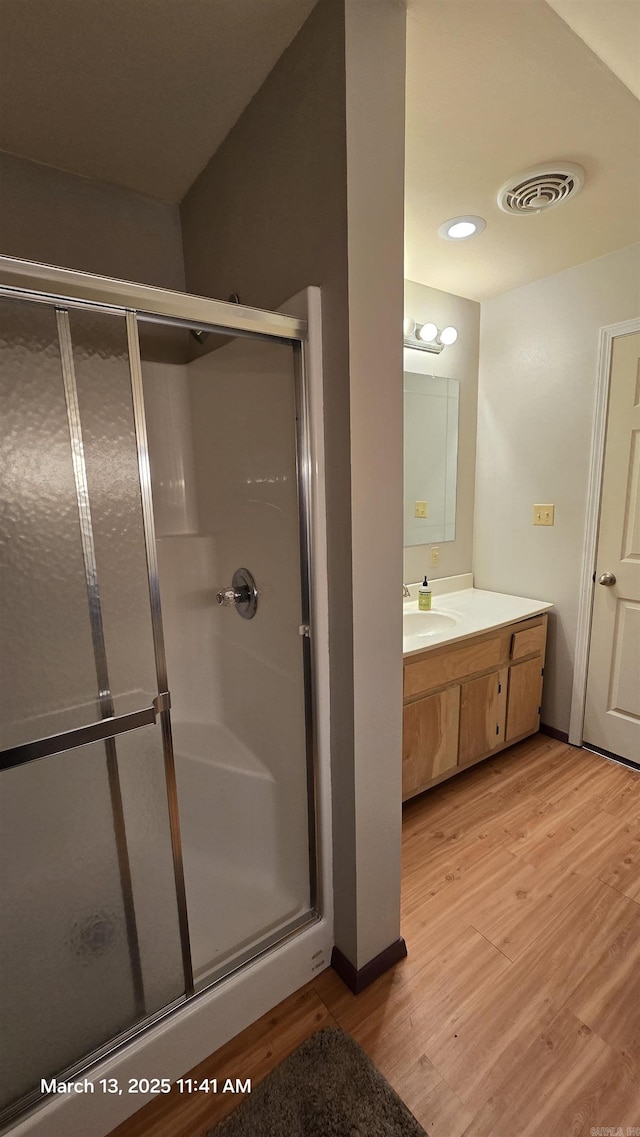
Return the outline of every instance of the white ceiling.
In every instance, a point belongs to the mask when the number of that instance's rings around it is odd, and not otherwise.
[[[640,0],[546,0],[561,17],[618,77],[636,97],[640,99]]]
[[[640,240],[640,102],[545,0],[409,0],[407,58],[406,216],[405,277],[478,300],[581,263]],[[578,162],[586,171],[585,187],[577,197],[543,214],[525,217],[504,215],[496,205],[496,192],[509,176],[549,160]],[[488,222],[484,233],[459,244],[438,238],[437,227],[450,217],[477,213]],[[596,0],[597,5],[617,10],[621,3],[632,6],[640,21],[640,0]],[[585,0],[567,0],[571,10],[594,7]],[[640,40],[636,49],[636,70],[640,75]]]
[[[640,102],[630,93],[640,76],[640,0],[408,0],[406,215],[406,277],[478,300],[640,240]],[[62,169],[128,187],[168,201],[178,202],[213,154],[314,6],[315,0],[0,0],[0,148]],[[540,162],[564,159],[579,163],[586,169],[586,187],[576,199],[535,217],[510,217],[497,209],[495,193],[508,176]],[[479,237],[459,245],[439,239],[437,227],[450,216],[478,212],[488,223]]]
[[[0,0],[0,149],[69,171],[127,187],[169,201],[179,201],[227,134],[312,9],[317,0]]]

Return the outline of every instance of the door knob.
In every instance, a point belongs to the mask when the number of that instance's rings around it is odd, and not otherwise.
[[[258,594],[254,578],[247,568],[240,568],[234,572],[231,587],[217,593],[216,598],[218,604],[227,607],[235,607],[236,612],[245,619],[251,619],[255,615],[258,601]]]
[[[598,584],[605,586],[612,586],[616,584],[616,577],[613,573],[609,572],[604,572],[598,579]]]

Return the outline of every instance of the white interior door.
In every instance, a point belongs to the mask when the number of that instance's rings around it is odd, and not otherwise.
[[[602,496],[584,728],[584,742],[640,764],[640,333],[616,337],[613,348]]]

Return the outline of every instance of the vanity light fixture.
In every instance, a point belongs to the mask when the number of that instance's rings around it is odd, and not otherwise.
[[[458,339],[458,333],[455,327],[449,325],[440,331],[435,323],[427,322],[421,325],[410,317],[405,317],[403,324],[403,338],[404,346],[411,348],[438,354],[442,351],[444,347],[452,344]]]
[[[486,226],[486,222],[482,217],[475,215],[466,215],[450,219],[438,227],[438,233],[440,237],[446,240],[457,241],[465,240],[483,231]]]
[[[424,343],[432,343],[437,340],[438,332],[438,327],[433,323],[426,323],[416,328],[415,334],[417,339]]]

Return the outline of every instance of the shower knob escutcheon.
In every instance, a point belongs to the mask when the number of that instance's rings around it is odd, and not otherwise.
[[[251,619],[256,614],[258,599],[258,593],[254,577],[248,569],[241,567],[234,572],[231,587],[218,592],[216,598],[218,604],[227,607],[234,607],[238,614],[245,619]]]

